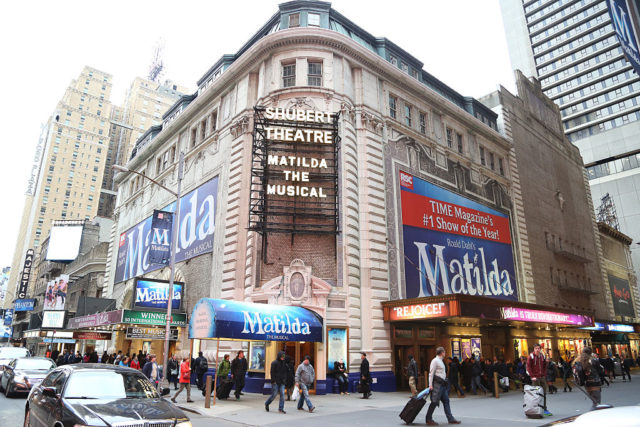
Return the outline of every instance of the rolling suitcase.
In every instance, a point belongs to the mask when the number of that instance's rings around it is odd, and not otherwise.
[[[406,424],[411,424],[415,419],[426,403],[426,397],[429,392],[428,387],[427,389],[418,394],[416,397],[412,397],[402,410],[399,416]]]
[[[226,399],[229,397],[231,390],[233,387],[233,382],[229,379],[224,379],[220,382],[221,383],[217,385],[216,394],[217,399]]]
[[[534,418],[539,419],[543,418],[544,412],[543,404],[544,396],[544,392],[543,388],[539,386],[524,385],[524,404],[523,404],[525,415],[529,418]]]

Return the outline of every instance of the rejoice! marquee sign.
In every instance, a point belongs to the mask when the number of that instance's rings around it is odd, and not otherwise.
[[[390,307],[389,316],[390,321],[410,320],[442,317],[446,317],[450,315],[449,304],[448,302],[435,302],[437,303],[414,304],[394,307]]]
[[[250,228],[259,232],[310,233],[325,233],[334,234],[338,231],[337,192],[338,185],[337,162],[340,138],[338,134],[338,114],[322,111],[268,107],[255,107],[252,174],[251,220]]]

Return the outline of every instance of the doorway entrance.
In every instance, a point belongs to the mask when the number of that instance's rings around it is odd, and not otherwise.
[[[286,356],[289,356],[294,366],[294,372],[307,355],[310,357],[310,363],[316,372],[316,380],[317,376],[318,368],[315,363],[315,346],[313,342],[283,342],[279,350],[285,352]],[[309,394],[315,394],[316,390],[316,381],[309,390]]]
[[[394,345],[394,360],[395,364],[394,368],[394,372],[396,380],[396,386],[398,390],[409,390],[408,379],[408,367],[409,361],[408,356],[413,354],[413,346],[407,345]]]
[[[418,368],[418,374],[417,385],[419,390],[425,389],[428,385],[425,380],[425,374],[428,374],[429,372],[431,360],[436,356],[435,347],[434,345],[419,345],[419,353],[417,358]]]

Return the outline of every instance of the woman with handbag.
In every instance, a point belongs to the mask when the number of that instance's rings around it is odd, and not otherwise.
[[[174,383],[174,390],[178,390],[179,370],[178,362],[176,359],[175,355],[172,355],[169,360],[168,363],[168,381]]]
[[[191,369],[189,361],[189,356],[184,356],[180,368],[180,378],[179,380],[180,384],[180,388],[176,393],[171,399],[173,403],[176,403],[176,398],[186,387],[187,393],[187,402],[192,403],[193,401],[191,400],[190,393]]]

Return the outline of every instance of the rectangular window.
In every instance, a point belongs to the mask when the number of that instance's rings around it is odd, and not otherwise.
[[[295,85],[296,75],[296,64],[291,64],[283,65],[282,68],[283,87],[291,87]]]
[[[484,147],[479,147],[480,157],[480,161],[481,165],[486,166],[485,152]]]
[[[462,134],[458,133],[456,134],[457,138],[457,147],[458,153],[462,154],[463,152],[463,141]]]
[[[396,119],[397,115],[397,98],[391,95],[389,95],[389,106],[390,116],[395,119]]]
[[[489,151],[489,156],[490,168],[493,170],[495,170],[495,165],[494,154],[490,152]]]
[[[320,26],[320,15],[316,13],[308,13],[308,25],[311,26]]]
[[[446,136],[447,144],[449,148],[453,148],[453,131],[449,128],[447,126],[446,131]]]
[[[300,14],[298,13],[294,13],[296,14],[290,14],[289,17],[289,24],[288,26],[289,28],[298,27],[300,26]]]
[[[322,62],[308,62],[308,86],[322,86]]]
[[[504,170],[503,159],[499,157],[498,162],[500,175],[504,176],[505,175]]]
[[[193,128],[191,131],[191,146],[194,147],[195,147],[196,143],[197,143],[196,138],[197,140],[197,128]]]
[[[405,105],[405,124],[410,127],[412,126],[411,115],[411,106],[407,105]]]
[[[420,131],[422,134],[426,134],[426,114],[421,112],[419,115],[419,121]]]

